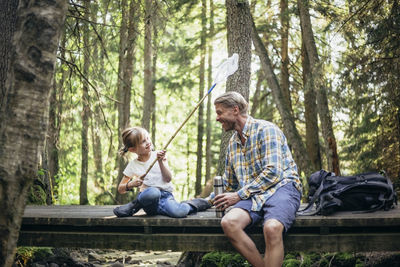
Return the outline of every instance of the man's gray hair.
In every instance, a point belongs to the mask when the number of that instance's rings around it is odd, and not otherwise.
[[[222,104],[226,107],[232,108],[236,106],[238,107],[241,115],[247,115],[248,108],[248,104],[244,97],[239,93],[233,91],[229,91],[217,97],[214,102],[214,105],[218,104]]]

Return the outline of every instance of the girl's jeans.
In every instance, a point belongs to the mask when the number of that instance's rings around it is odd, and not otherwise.
[[[190,205],[186,203],[178,203],[174,198],[173,194],[167,191],[161,190],[155,187],[150,187],[139,193],[138,197],[138,201],[148,215],[165,215],[170,217],[179,218],[186,217],[192,209]]]

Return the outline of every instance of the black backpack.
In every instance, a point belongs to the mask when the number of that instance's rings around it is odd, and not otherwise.
[[[336,176],[332,173],[321,170],[314,173],[308,179],[309,187],[308,204],[306,208],[298,212],[298,215],[329,215],[337,211],[347,211],[370,212],[382,209],[388,210],[397,205],[397,196],[392,183],[385,175],[377,172],[364,173],[352,176]],[[315,211],[313,208],[315,203]]]

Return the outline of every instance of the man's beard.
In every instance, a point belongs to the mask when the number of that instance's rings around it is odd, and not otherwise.
[[[223,125],[226,127],[223,127],[224,131],[227,132],[235,129],[235,123],[233,122],[229,122],[225,121]]]

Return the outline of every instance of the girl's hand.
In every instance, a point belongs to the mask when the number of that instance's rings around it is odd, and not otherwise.
[[[159,162],[161,162],[165,160],[166,158],[166,152],[165,150],[161,150],[157,152],[157,158]]]
[[[140,177],[135,177],[129,182],[134,186],[132,187],[137,187],[141,186],[143,182],[141,178],[140,180]]]

